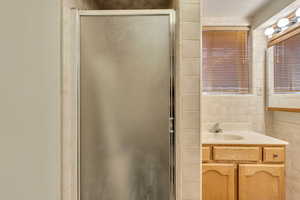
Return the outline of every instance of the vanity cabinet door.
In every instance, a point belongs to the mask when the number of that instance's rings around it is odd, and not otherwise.
[[[269,165],[265,164],[239,164],[239,200],[284,200],[285,198],[284,165],[280,165],[272,164]]]
[[[237,191],[236,190],[237,187],[236,182],[236,173],[237,175],[236,169],[236,165],[234,164],[222,164],[211,163],[207,164],[203,164],[202,176],[203,180],[202,189],[202,194],[203,200],[235,200]]]

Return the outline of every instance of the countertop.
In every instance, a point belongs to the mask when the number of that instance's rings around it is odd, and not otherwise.
[[[243,144],[254,145],[288,145],[288,142],[272,137],[266,135],[251,131],[226,131],[223,133],[215,133],[217,134],[206,132],[202,132],[202,144],[238,144],[245,145]],[[230,138],[231,136],[229,135],[233,135],[235,137],[239,138],[234,140]],[[225,139],[226,135],[230,136],[229,137]]]

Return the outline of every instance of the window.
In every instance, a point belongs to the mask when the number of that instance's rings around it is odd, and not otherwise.
[[[248,54],[248,31],[242,30],[204,30],[203,33],[203,88],[204,92],[211,93],[235,93],[244,94],[250,92],[250,74]]]
[[[274,89],[276,93],[300,92],[300,34],[298,34],[293,36],[286,40],[280,42],[274,45]]]

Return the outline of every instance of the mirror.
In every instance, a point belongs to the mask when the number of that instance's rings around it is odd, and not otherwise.
[[[267,105],[269,109],[277,110],[281,109],[284,110],[289,111],[289,109],[300,109],[300,59],[299,55],[300,51],[300,34],[297,34],[287,39],[277,43],[267,49]]]

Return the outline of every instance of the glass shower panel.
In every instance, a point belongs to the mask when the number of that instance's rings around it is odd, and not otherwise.
[[[80,200],[168,200],[170,196],[170,150],[171,152],[169,129],[171,61],[170,56],[170,16],[166,15],[113,15],[109,16],[105,15],[82,15],[80,19],[80,160]]]

